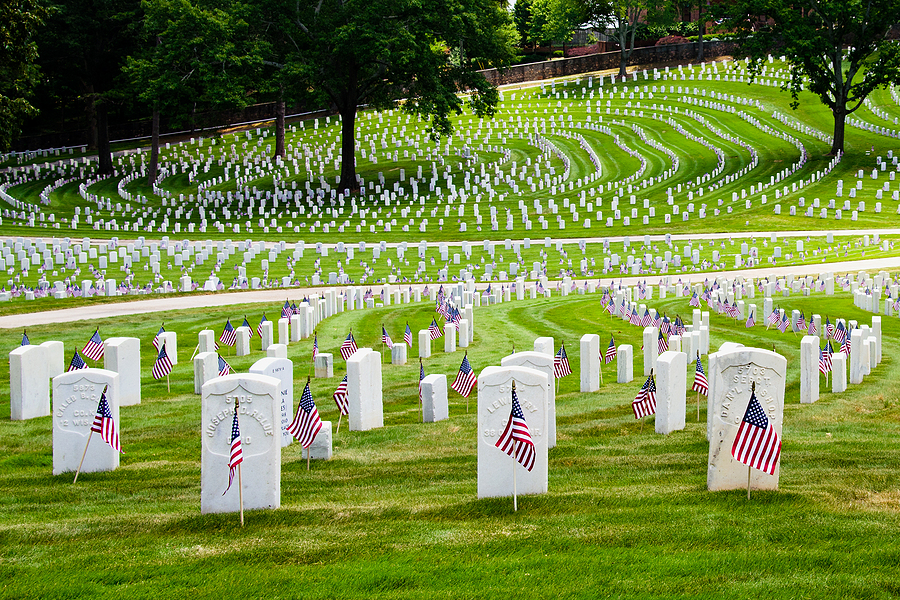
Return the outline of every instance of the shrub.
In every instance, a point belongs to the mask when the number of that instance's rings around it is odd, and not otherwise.
[[[668,45],[673,44],[682,44],[687,43],[687,39],[681,36],[675,35],[671,35],[659,39],[656,43],[656,46]]]

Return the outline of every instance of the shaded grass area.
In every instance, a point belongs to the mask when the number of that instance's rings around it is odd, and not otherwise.
[[[150,377],[152,338],[160,322],[155,314],[100,321],[102,335],[132,335],[142,338],[142,405],[121,408],[122,466],[114,472],[83,475],[73,487],[70,475],[52,477],[50,418],[11,423],[7,403],[0,410],[0,597],[206,597],[230,595],[319,598],[481,597],[497,593],[543,597],[839,597],[890,598],[900,593],[895,567],[900,559],[900,468],[897,464],[900,409],[897,394],[897,320],[884,319],[884,361],[863,384],[835,397],[825,390],[818,404],[799,406],[799,337],[712,316],[712,348],[727,340],[775,348],[789,359],[780,491],[755,493],[749,503],[744,492],[706,492],[705,407],[698,424],[689,392],[687,429],[665,437],[654,434],[652,418],[640,429],[628,406],[642,380],[640,357],[635,362],[635,382],[616,384],[609,364],[599,394],[578,392],[579,336],[598,332],[604,349],[610,335],[640,348],[640,330],[603,314],[596,295],[502,304],[475,310],[476,340],[468,355],[477,373],[515,348],[530,349],[533,338],[544,334],[565,341],[575,374],[562,380],[557,398],[558,447],[550,451],[550,493],[519,499],[519,513],[512,513],[510,499],[476,499],[476,398],[467,415],[464,399],[452,392],[449,421],[419,424],[416,395],[418,363],[384,367],[385,429],[349,433],[344,424],[334,440],[334,460],[315,463],[308,473],[296,443],[282,451],[282,507],[274,511],[249,511],[243,530],[234,515],[200,515],[200,399],[192,394],[190,351],[198,331],[208,326],[219,332],[226,316],[239,321],[245,312],[254,328],[264,307],[254,305],[167,314],[166,329],[178,332],[181,346],[170,393]],[[414,331],[426,327],[434,312],[431,303],[339,314],[318,327],[320,349],[335,352],[351,326],[359,344],[377,349],[382,322],[397,340],[408,320]],[[870,316],[852,307],[846,294],[783,299],[782,306],[870,323]],[[29,330],[33,343],[60,338],[68,354],[86,341],[93,327],[76,323],[70,327],[36,327]],[[313,380],[313,394],[324,419],[337,420],[330,395],[345,370],[338,356],[333,380]],[[296,397],[309,369],[311,339],[288,347],[295,364]],[[446,373],[452,380],[463,354],[437,352],[425,362],[426,373]],[[691,315],[685,297],[647,303],[671,314]],[[239,372],[263,356],[255,337],[252,357],[225,356]],[[8,364],[0,362],[0,393],[8,395]],[[11,349],[18,343],[18,332],[3,332],[0,344]]]

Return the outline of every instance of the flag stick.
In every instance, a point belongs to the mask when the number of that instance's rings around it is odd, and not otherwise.
[[[170,393],[171,391],[170,387],[170,383],[169,374],[166,375],[167,381],[167,392]]]
[[[199,349],[199,341],[197,345],[196,345],[194,350],[192,354],[189,362],[192,362],[195,356]]]
[[[700,419],[700,393],[698,389],[697,394],[697,420],[699,423]]]
[[[603,366],[604,358],[602,355],[600,358],[599,374],[600,378],[600,384],[603,385],[602,364]]]
[[[311,445],[310,447],[307,447],[307,469],[309,472],[310,468],[311,447]]]
[[[87,442],[84,449],[82,457],[77,470],[73,482],[73,486],[77,481],[77,479],[83,464],[85,458],[89,443],[91,439],[93,432],[93,428],[89,434]]]
[[[335,434],[339,431],[341,423],[342,416],[343,416],[339,409],[339,419],[336,431],[335,430]]]
[[[747,499],[750,500],[751,492],[751,479],[752,469],[749,465],[748,468]]]
[[[239,463],[238,466],[239,496],[240,510],[240,514],[241,526],[244,527],[244,510],[243,503],[242,480],[242,472],[241,468],[243,463]]]

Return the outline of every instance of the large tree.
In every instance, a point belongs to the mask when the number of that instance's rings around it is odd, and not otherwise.
[[[618,76],[624,78],[627,74],[627,63],[634,49],[635,34],[641,18],[652,7],[647,0],[584,0],[586,19],[598,30],[611,30],[611,37],[619,44],[620,66]]]
[[[495,0],[274,0],[257,0],[271,20],[261,24],[271,42],[283,45],[271,53],[276,59],[271,66],[280,70],[282,82],[293,87],[291,96],[308,95],[336,108],[341,117],[342,136],[340,189],[353,192],[359,189],[355,163],[355,122],[358,106],[365,104],[382,110],[399,104],[403,110],[430,120],[431,133],[438,137],[452,132],[450,115],[461,111],[466,104],[478,115],[491,115],[499,98],[498,92],[478,70],[511,61],[516,34],[506,9]]]
[[[137,97],[152,109],[151,156],[148,172],[150,184],[156,180],[159,150],[160,114],[167,115],[171,123],[180,124],[195,114],[197,108],[240,107],[247,105],[251,76],[261,61],[239,4],[232,5],[227,12],[209,2],[191,2],[187,0],[149,0],[144,3],[144,17],[142,31],[143,48],[127,59],[125,69]]]
[[[900,21],[900,0],[739,0],[723,7],[729,9],[729,26],[745,33],[742,48],[745,55],[755,59],[753,66],[758,72],[768,54],[784,55],[790,66],[791,79],[783,86],[792,92],[794,109],[798,106],[798,93],[804,89],[811,91],[832,111],[835,120],[831,155],[844,151],[845,118],[858,109],[873,90],[900,80],[900,46],[888,40],[887,35],[892,26]]]
[[[552,42],[561,42],[565,52],[565,44],[572,38],[575,28],[585,21],[584,4],[579,0],[533,0],[531,8],[532,16],[530,37],[532,41],[539,42],[548,40]]]
[[[34,63],[37,57],[37,47],[34,40],[35,31],[46,15],[46,11],[34,0],[11,0],[0,3],[0,150],[8,150],[21,129],[21,125],[23,117],[36,113],[27,98],[35,85],[38,75],[38,70]]]
[[[52,7],[39,43],[40,63],[46,75],[56,79],[58,85],[69,90],[83,102],[86,118],[89,149],[98,151],[99,169],[101,173],[111,173],[113,168],[108,131],[108,114],[115,103],[128,102],[129,98],[121,94],[118,83],[125,57],[133,52],[137,46],[136,30],[140,22],[141,0],[58,0]]]

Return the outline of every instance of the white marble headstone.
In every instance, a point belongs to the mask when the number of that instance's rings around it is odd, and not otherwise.
[[[104,367],[109,370],[120,374],[120,387],[119,406],[128,406],[140,404],[141,400],[141,375],[140,342],[139,338],[125,337],[114,337],[105,339],[104,360]]]
[[[232,424],[236,400],[239,406],[238,417],[242,443],[243,460],[240,485],[243,489],[244,509],[276,508],[280,507],[280,488],[281,464],[279,379],[255,374],[237,374],[217,378],[205,383],[202,389],[201,430],[201,513],[236,512],[240,509],[237,474],[231,488],[227,493]]]
[[[279,397],[280,401],[280,420],[282,432],[282,447],[290,445],[293,440],[293,436],[285,430],[290,425],[294,415],[293,390],[293,362],[286,358],[267,357],[256,362],[249,369],[250,373],[272,377],[280,381]]]
[[[755,381],[757,398],[779,437],[783,441],[782,433],[786,360],[783,356],[768,350],[756,348],[741,347],[716,353],[715,361],[710,361],[709,373],[712,415],[708,463],[707,486],[710,491],[746,489],[748,480],[748,467],[733,458],[731,452],[732,446],[751,396],[751,384]],[[773,476],[755,469],[751,469],[751,489],[777,489],[780,472],[780,460]]]
[[[119,415],[119,374],[103,369],[88,368],[61,374],[53,379],[53,475],[76,471],[85,448],[104,387],[108,385],[106,397],[123,449],[128,452]],[[119,453],[101,439],[99,435],[94,435],[90,441],[81,471],[83,473],[113,470],[119,466]]]
[[[441,420],[449,419],[448,392],[447,376],[443,374],[432,374],[425,377],[421,382],[422,394],[422,402],[423,422],[435,422]]]
[[[551,383],[550,389],[548,393],[546,424],[547,448],[554,448],[556,444],[556,420],[554,356],[534,351],[530,352],[519,352],[501,358],[501,367],[511,367],[515,366],[535,369],[545,374]]]
[[[483,369],[478,377],[478,461],[477,494],[479,498],[512,496],[515,468],[516,492],[521,495],[546,493],[548,488],[547,410],[549,393],[552,383],[543,372],[523,367],[492,367]],[[505,429],[511,413],[511,392],[513,379],[516,384],[516,391],[535,449],[536,457],[532,471],[528,471],[495,445]]]
[[[350,431],[361,431],[383,427],[383,411],[382,376],[380,354],[369,348],[359,348],[357,352],[347,360],[348,394],[349,410],[348,420]]]
[[[17,347],[9,353],[10,393],[10,420],[25,420],[50,415],[50,385],[47,366],[47,349],[39,345],[28,345]]]

